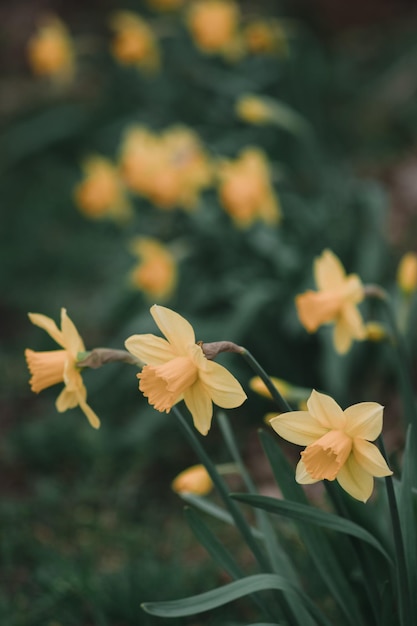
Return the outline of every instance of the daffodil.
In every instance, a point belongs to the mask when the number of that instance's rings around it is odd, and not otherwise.
[[[190,467],[178,474],[172,483],[172,490],[180,494],[185,493],[189,493],[202,496],[208,494],[213,488],[213,484],[209,475],[205,467],[201,463]]]
[[[293,443],[306,446],[296,469],[296,481],[301,484],[311,484],[325,479],[332,481],[336,479],[343,489],[356,499],[366,502],[373,491],[374,477],[388,476],[392,473],[378,448],[372,443],[382,432],[383,408],[380,404],[373,402],[364,402],[353,405],[344,410],[329,396],[313,390],[307,402],[307,410],[282,413],[269,421],[270,425],[281,437]]]
[[[240,19],[240,8],[237,2],[233,0],[198,0],[192,3],[186,17],[187,25],[194,41],[197,47],[205,54],[222,54],[231,59],[237,58],[243,51],[238,32],[238,28]]]
[[[145,20],[135,13],[128,11],[119,11],[112,15],[110,22],[110,26],[114,30],[115,34],[112,44],[112,52],[114,56],[121,64],[128,65],[134,65],[139,69],[152,72],[158,70],[160,65],[160,55],[158,42],[152,29]]]
[[[325,250],[314,262],[314,276],[318,288],[318,292],[310,290],[297,296],[295,301],[300,320],[309,333],[314,332],[323,324],[334,323],[334,342],[337,353],[346,353],[350,347],[353,339],[363,340],[366,336],[365,327],[357,305],[364,297],[364,290],[360,278],[355,274],[347,275],[339,259],[329,250]]]
[[[175,404],[183,399],[193,418],[195,427],[201,434],[206,435],[210,428],[213,411],[212,402],[223,408],[233,408],[242,404],[247,397],[240,384],[226,368],[206,358],[201,346],[196,344],[194,331],[190,323],[177,313],[167,308],[154,304],[149,311],[166,339],[151,334],[133,335],[126,340],[125,345],[129,352],[146,364],[138,375],[139,381],[139,388],[156,410],[168,413]]]
[[[409,295],[415,291],[417,287],[417,253],[409,252],[404,254],[400,261],[397,272],[397,283],[401,290],[405,295]]]
[[[68,316],[66,310],[61,308],[61,331],[53,320],[45,315],[34,313],[29,313],[29,318],[33,324],[44,329],[63,349],[41,352],[37,352],[30,349],[25,349],[25,355],[29,370],[32,376],[30,380],[31,389],[36,393],[56,384],[64,382],[65,386],[56,400],[56,408],[60,412],[79,406],[82,410],[93,427],[97,429],[100,425],[100,420],[86,402],[87,391],[83,383],[79,368],[77,366],[77,355],[85,351],[84,343],[75,326]]]
[[[137,237],[132,240],[130,248],[133,254],[137,255],[140,261],[131,272],[130,277],[132,285],[142,290],[147,296],[164,300],[168,299],[176,287],[177,279],[177,267],[175,259],[173,255],[167,247],[157,240],[149,237]]]
[[[55,16],[46,16],[43,20],[37,31],[30,39],[27,46],[28,58],[29,63],[34,74],[50,78],[57,81],[68,82],[73,78],[75,70],[75,57],[74,46],[68,30],[63,22]]]

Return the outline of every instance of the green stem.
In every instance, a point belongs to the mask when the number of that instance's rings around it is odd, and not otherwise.
[[[233,518],[236,525],[255,557],[263,571],[267,572],[271,571],[268,561],[256,542],[249,525],[236,503],[230,498],[227,486],[217,470],[215,465],[210,458],[198,440],[196,436],[177,407],[175,405],[172,409],[184,434],[205,467],[214,485],[217,489],[220,495]]]
[[[277,405],[280,412],[288,412],[293,410],[292,408],[281,395],[280,393],[273,383],[268,375],[262,367],[256,360],[249,351],[242,347],[240,353],[243,357],[248,363],[253,370],[262,380],[266,386],[271,395],[273,399]]]
[[[399,602],[400,622],[401,626],[408,626],[413,623],[412,616],[410,591],[408,581],[407,570],[403,537],[401,529],[399,513],[392,476],[385,476],[385,481],[390,512],[393,534],[396,556],[396,566],[397,590]],[[382,436],[379,436],[378,441],[379,448],[385,460],[388,461],[386,452]]]
[[[408,355],[404,343],[403,338],[399,330],[395,315],[392,307],[389,295],[386,291],[376,286],[367,286],[365,290],[368,296],[376,298],[383,305],[385,314],[391,328],[392,336],[392,344],[396,356],[398,377],[404,403],[404,412],[407,418],[408,423],[412,423],[414,432],[417,436],[417,403],[416,405],[414,390],[410,374],[410,367]]]

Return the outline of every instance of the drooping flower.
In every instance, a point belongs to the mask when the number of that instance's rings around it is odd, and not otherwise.
[[[190,467],[178,474],[172,483],[172,490],[179,494],[186,493],[203,496],[211,492],[213,488],[213,484],[209,475],[206,469],[203,465],[199,464]]]
[[[404,254],[400,261],[397,272],[397,283],[401,290],[405,295],[409,295],[417,289],[417,253],[409,252]]]
[[[175,404],[183,399],[193,418],[195,427],[201,434],[206,435],[210,428],[213,411],[212,402],[223,408],[233,408],[242,404],[247,397],[240,384],[227,369],[215,362],[207,359],[200,344],[196,344],[194,331],[190,323],[177,313],[165,307],[153,305],[149,311],[166,339],[151,334],[133,335],[126,340],[125,345],[128,351],[146,364],[138,375],[139,381],[139,388],[156,410],[168,413]]]
[[[337,480],[343,489],[356,499],[366,502],[372,493],[375,478],[393,474],[378,449],[372,442],[382,433],[383,407],[376,402],[364,402],[353,405],[344,410],[329,396],[313,390],[307,402],[307,410],[284,413],[273,418],[269,423],[280,436],[293,443],[306,446],[296,468],[296,481],[301,484],[310,484],[326,479],[330,481]]]
[[[91,425],[95,428],[100,427],[100,420],[87,403],[87,390],[83,383],[80,370],[77,366],[77,355],[85,351],[84,343],[75,326],[68,316],[65,308],[61,308],[61,331],[52,319],[42,314],[29,313],[29,317],[32,323],[43,329],[60,345],[62,349],[43,352],[37,352],[30,349],[25,349],[25,355],[28,367],[32,376],[30,380],[31,389],[36,393],[56,384],[63,382],[65,386],[58,397],[56,403],[56,408],[60,412],[79,406],[86,416]]]
[[[68,82],[73,78],[75,69],[75,59],[74,46],[68,30],[64,23],[55,16],[45,16],[37,31],[30,39],[27,46],[28,60],[34,74],[41,76],[48,77],[59,82]]]
[[[196,45],[204,54],[221,54],[231,59],[237,58],[243,51],[240,40],[238,29],[240,18],[240,10],[238,4],[232,0],[198,0],[192,3],[187,14],[187,26]]]
[[[333,339],[336,350],[342,354],[348,351],[354,339],[361,340],[365,339],[366,335],[365,327],[357,305],[364,297],[364,290],[360,278],[355,274],[347,275],[340,261],[331,251],[326,249],[321,256],[315,259],[314,266],[314,277],[319,291],[310,290],[297,296],[295,301],[299,318],[304,327],[311,333],[316,331],[322,324],[333,323],[334,327]]]
[[[226,161],[220,164],[218,169],[219,185],[219,195],[221,204],[237,225],[242,228],[247,228],[257,221],[262,221],[269,225],[277,225],[281,218],[281,211],[279,201],[272,186],[270,169],[268,161],[264,153],[256,148],[246,148],[235,161]]]
[[[174,257],[168,248],[156,239],[145,237],[137,237],[131,242],[130,251],[139,257],[139,262],[130,273],[130,278],[131,284],[140,289],[148,296],[153,299],[164,300],[170,297],[176,287],[177,281],[177,265]]]
[[[117,167],[108,159],[97,155],[92,156],[85,160],[82,166],[84,176],[82,181],[78,183],[74,190],[74,196],[77,206],[84,215],[92,219],[100,219],[104,217],[110,217],[118,221],[123,221],[130,217],[132,213],[132,209],[123,183]]]
[[[145,20],[135,13],[128,11],[119,11],[112,15],[110,22],[110,26],[115,33],[111,48],[114,56],[122,65],[135,65],[138,69],[153,72],[160,68],[160,55],[158,43],[155,35],[152,29]]]

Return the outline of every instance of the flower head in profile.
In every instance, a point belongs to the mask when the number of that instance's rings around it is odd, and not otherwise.
[[[281,210],[278,198],[274,191],[271,180],[271,172],[266,155],[260,150],[256,148],[248,148],[241,152],[238,158],[233,161],[225,161],[220,164],[218,169],[219,185],[219,196],[222,205],[238,227],[247,228],[257,221],[262,221],[268,225],[277,225],[281,218]]]
[[[289,52],[289,47],[287,35],[282,23],[278,20],[273,20],[257,19],[249,22],[245,27],[243,34],[246,46],[249,52],[253,54],[276,54],[283,57],[287,56]]]
[[[123,65],[133,65],[142,70],[153,72],[159,69],[160,63],[160,56],[158,42],[152,29],[145,20],[135,13],[127,11],[117,11],[111,18],[110,25],[115,34],[112,43],[112,52],[115,58]]]
[[[31,389],[36,393],[56,384],[64,382],[65,386],[56,400],[56,408],[60,412],[79,406],[86,416],[91,425],[95,428],[100,427],[100,420],[86,402],[87,394],[77,363],[77,355],[85,351],[84,343],[73,323],[66,313],[66,309],[61,308],[61,329],[59,329],[53,320],[45,315],[34,313],[29,313],[29,317],[32,323],[46,331],[59,345],[61,349],[43,352],[37,352],[30,349],[25,349],[25,356],[29,370],[32,376],[30,380]]]
[[[65,25],[61,20],[54,16],[48,16],[44,18],[37,31],[30,39],[27,46],[28,60],[34,74],[50,78],[59,82],[68,82],[73,78],[75,69],[75,56],[73,43],[69,33]]]
[[[130,280],[132,285],[142,290],[147,296],[161,300],[165,300],[169,298],[175,289],[177,282],[177,267],[175,259],[173,255],[167,247],[157,240],[149,237],[136,237],[131,243],[130,248],[133,254],[139,256],[139,261],[130,274]]]
[[[203,496],[211,492],[213,488],[213,484],[209,475],[204,465],[198,464],[190,467],[178,474],[172,483],[172,490],[179,494],[186,493]]]
[[[84,176],[82,181],[75,187],[74,194],[76,204],[82,213],[86,216],[92,219],[100,219],[104,217],[110,217],[118,221],[122,221],[130,217],[132,213],[132,209],[129,201],[122,181],[117,168],[110,160],[100,156],[92,156],[85,160],[82,167]]]
[[[344,410],[329,396],[313,390],[307,402],[307,410],[283,413],[271,419],[269,423],[280,436],[293,443],[306,446],[296,469],[296,481],[301,484],[310,484],[326,479],[330,481],[337,480],[343,489],[356,499],[366,502],[373,491],[374,477],[388,476],[392,474],[378,448],[372,443],[382,432],[383,407],[376,402],[365,402],[353,405]]]
[[[364,299],[364,290],[360,278],[355,274],[347,275],[339,259],[329,250],[325,250],[314,262],[314,277],[319,291],[310,290],[296,297],[297,312],[301,322],[308,332],[314,332],[322,325],[328,323],[334,323],[334,344],[337,351],[342,354],[348,351],[354,339],[361,340],[366,338],[365,326],[356,304]]]
[[[194,330],[187,320],[172,310],[158,305],[153,305],[149,311],[166,339],[151,334],[135,335],[128,338],[125,343],[127,350],[146,364],[138,375],[139,381],[139,388],[156,410],[168,413],[175,404],[183,399],[193,418],[195,427],[201,434],[206,435],[210,429],[214,403],[223,408],[233,408],[242,404],[247,397],[240,384],[227,369],[215,362],[207,359],[200,345],[196,344]]]

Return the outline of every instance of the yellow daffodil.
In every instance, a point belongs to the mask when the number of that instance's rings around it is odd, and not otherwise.
[[[175,404],[183,399],[193,418],[195,427],[201,434],[206,435],[210,428],[213,411],[212,402],[223,408],[233,408],[242,404],[247,397],[240,384],[226,368],[206,358],[200,345],[196,344],[194,330],[187,320],[172,310],[158,305],[153,305],[150,311],[157,325],[166,339],[151,334],[135,335],[128,338],[125,343],[127,350],[146,364],[138,375],[139,381],[139,388],[156,410],[168,413]]]
[[[29,63],[34,74],[41,76],[45,76],[57,81],[66,82],[70,81],[73,77],[75,68],[75,58],[74,47],[71,38],[67,29],[63,22],[54,16],[49,16],[44,19],[36,33],[30,39],[27,46],[28,58]]]
[[[417,254],[412,252],[408,252],[401,259],[398,267],[397,276],[397,284],[405,295],[410,295],[417,287]]]
[[[330,250],[326,250],[314,261],[314,276],[318,288],[317,292],[310,290],[296,297],[296,306],[300,320],[309,333],[314,332],[323,324],[334,323],[334,342],[337,353],[346,353],[350,347],[353,339],[362,340],[366,338],[366,332],[362,318],[356,305],[364,299],[364,290],[360,278],[355,274],[346,275],[345,271],[339,259]]]
[[[126,11],[118,11],[111,17],[110,24],[115,33],[112,43],[112,52],[114,56],[121,64],[128,65],[134,65],[139,69],[147,71],[154,71],[158,69],[160,64],[160,58],[159,47],[154,33],[150,26],[138,15],[132,12]]]
[[[25,355],[29,370],[32,376],[30,380],[31,389],[36,393],[56,384],[64,382],[65,386],[58,397],[56,403],[56,408],[60,412],[79,406],[82,410],[93,427],[97,429],[100,425],[100,420],[86,402],[87,391],[83,383],[79,368],[77,366],[77,355],[85,351],[84,343],[75,326],[66,313],[66,309],[61,308],[61,331],[53,320],[45,315],[34,313],[29,313],[29,317],[32,323],[46,331],[63,349],[43,352],[36,352],[30,349],[25,349]]]
[[[281,220],[281,211],[279,201],[272,187],[270,167],[265,154],[257,148],[246,148],[235,161],[226,161],[219,164],[218,175],[220,181],[219,190],[219,195],[222,206],[232,218],[238,227],[247,228],[257,221],[262,221],[269,225],[275,225]]]
[[[203,465],[199,464],[188,468],[179,474],[177,476],[172,483],[172,488],[175,492],[180,494],[185,493],[189,493],[203,496],[208,494],[213,488],[213,484],[207,471]]]
[[[74,194],[75,201],[80,211],[86,216],[92,219],[100,219],[104,217],[110,217],[118,221],[123,221],[131,216],[132,210],[121,178],[118,169],[114,166],[110,160],[100,156],[92,156],[84,161],[82,167],[84,176],[82,181],[75,187]]]
[[[383,407],[376,402],[365,402],[353,405],[344,410],[330,397],[313,390],[307,404],[307,411],[295,411],[278,415],[269,422],[273,429],[283,438],[298,445],[306,446],[296,469],[296,481],[301,484],[310,484],[326,479],[330,481],[337,480],[343,489],[356,499],[366,502],[373,491],[374,477],[388,476],[392,474],[378,448],[372,443],[382,432]]]
[[[160,134],[156,134],[141,126],[133,126],[126,133],[121,149],[121,168],[123,177],[128,187],[133,191],[147,198],[158,208],[169,210],[179,207],[189,210],[196,209],[201,191],[210,184],[212,177],[212,166],[197,135],[190,129],[180,126],[175,126],[167,129]]]
[[[250,379],[249,384],[250,388],[257,393],[267,398],[272,398],[271,394],[265,384],[259,376],[256,376]],[[282,396],[287,399],[291,391],[292,385],[281,379],[274,377],[270,377],[270,379],[273,384]]]
[[[144,237],[138,237],[131,241],[130,248],[133,254],[137,254],[140,260],[138,264],[130,273],[130,280],[132,284],[140,289],[148,296],[160,300],[164,300],[170,297],[176,286],[177,280],[177,268],[175,258],[168,248],[156,239]]]
[[[249,123],[262,125],[270,122],[273,117],[273,112],[270,105],[266,99],[248,94],[239,98],[236,104],[236,112],[239,118]]]
[[[191,5],[187,15],[187,26],[196,45],[204,54],[222,54],[232,59],[238,57],[242,51],[240,41],[238,34],[238,28],[240,17],[240,10],[238,4],[232,0],[198,0]]]

